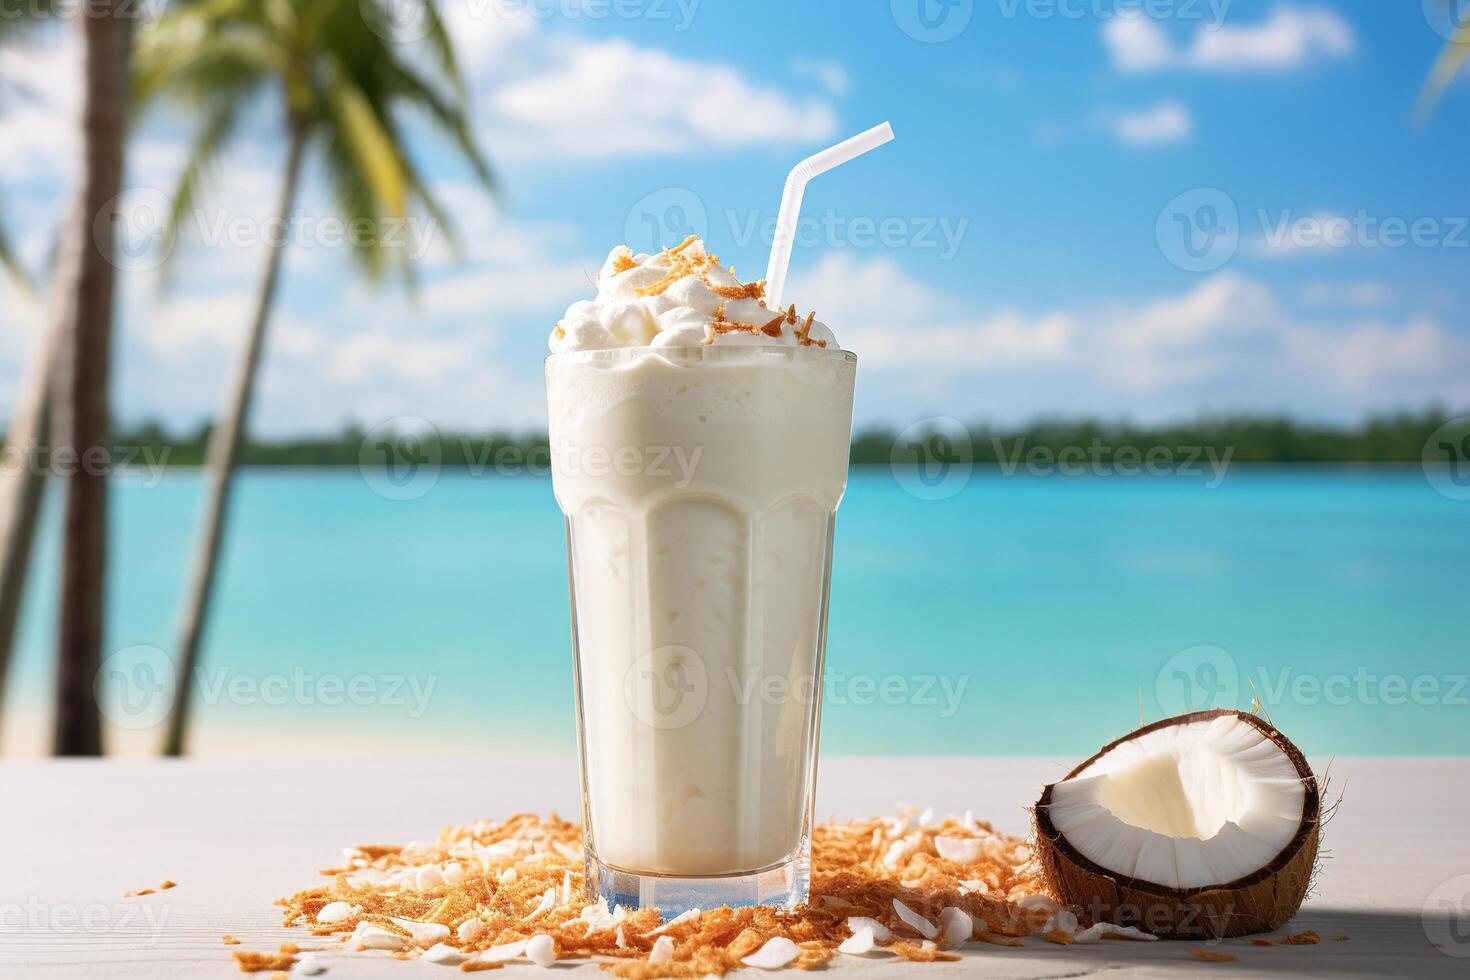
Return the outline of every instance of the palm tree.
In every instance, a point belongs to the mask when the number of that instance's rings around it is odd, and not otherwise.
[[[377,227],[404,219],[410,203],[423,207],[447,236],[449,223],[409,156],[403,137],[404,116],[413,112],[432,122],[451,138],[486,189],[495,188],[491,170],[468,133],[464,87],[449,39],[432,0],[410,0],[427,33],[420,45],[397,41],[388,0],[183,0],[171,8],[140,42],[132,96],[141,107],[163,96],[184,102],[199,113],[200,122],[175,192],[167,236],[172,240],[192,211],[203,180],[235,134],[245,111],[267,98],[278,106],[288,146],[277,208],[281,228],[287,226],[307,153],[318,155],[337,206],[348,227]],[[232,482],[280,269],[285,235],[270,243],[251,323],[219,424],[213,429],[207,454],[208,498],[178,627],[178,694],[164,743],[167,755],[184,752],[192,689],[227,518]],[[370,279],[376,280],[394,266],[412,283],[411,257],[375,236],[352,236],[353,256]]]
[[[3,709],[6,678],[45,484],[44,472],[35,453],[48,434],[54,333],[48,319],[44,326],[23,391],[8,424],[7,442],[12,457],[24,460],[24,464],[0,474],[0,709]],[[30,8],[35,17],[0,17],[0,48],[45,22],[53,10],[48,0],[42,0],[41,5]],[[0,265],[27,294],[33,289],[29,275],[19,262],[0,221]]]
[[[101,717],[93,690],[102,648],[107,531],[107,489],[110,466],[109,381],[115,236],[111,234],[122,180],[128,65],[134,8],[130,0],[94,0],[79,18],[84,58],[81,153],[76,197],[65,218],[57,256],[54,283],[60,351],[56,362],[55,445],[69,447],[83,462],[66,475],[61,556],[60,613],[57,646],[57,705],[54,749],[59,756],[101,754]]]

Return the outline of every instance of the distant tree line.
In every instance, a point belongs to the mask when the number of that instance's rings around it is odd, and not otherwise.
[[[853,465],[886,465],[913,442],[981,464],[1005,464],[1037,449],[1055,453],[1078,447],[1092,458],[1107,459],[1121,450],[1141,455],[1159,446],[1169,450],[1206,449],[1237,463],[1417,463],[1432,432],[1459,414],[1434,407],[1423,411],[1376,414],[1355,425],[1312,424],[1282,416],[1230,415],[1157,425],[1091,420],[1042,420],[1013,428],[951,423],[905,428],[866,428],[854,437],[851,457]],[[384,458],[374,449],[382,436],[350,425],[337,434],[280,439],[252,439],[242,446],[240,463],[253,466],[354,466]],[[432,442],[442,465],[494,471],[501,460],[515,470],[545,468],[548,446],[545,434],[443,432],[423,437],[421,450]],[[207,426],[182,434],[171,433],[158,423],[149,423],[118,432],[114,442],[147,459],[160,460],[171,466],[197,466],[203,462],[210,434]]]

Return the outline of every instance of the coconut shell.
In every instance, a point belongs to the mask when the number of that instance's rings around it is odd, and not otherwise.
[[[1118,874],[1096,864],[1080,854],[1052,824],[1049,812],[1054,785],[1047,785],[1033,811],[1037,851],[1048,885],[1061,901],[1100,921],[1136,927],[1164,938],[1199,939],[1226,938],[1279,929],[1298,912],[1315,874],[1321,818],[1321,798],[1317,781],[1301,751],[1267,721],[1257,716],[1231,709],[1217,709],[1178,716],[1153,723],[1112,742],[1070,772],[1065,779],[1073,779],[1120,744],[1159,729],[1232,715],[1256,728],[1288,757],[1304,784],[1303,809],[1299,831],[1271,862],[1249,875],[1232,882],[1202,888],[1174,889]]]

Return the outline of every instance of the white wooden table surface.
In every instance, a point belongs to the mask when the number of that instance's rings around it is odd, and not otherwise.
[[[443,825],[528,810],[576,814],[576,774],[571,762],[357,761],[42,762],[0,764],[0,978],[73,978],[239,977],[220,935],[234,933],[250,948],[268,949],[304,934],[283,929],[273,899],[316,882],[315,869],[334,863],[344,845],[432,838]],[[1325,940],[1318,946],[1262,948],[1238,940],[1213,947],[1238,955],[1238,963],[1204,963],[1191,957],[1191,943],[1109,943],[1065,947],[1033,940],[1023,950],[975,945],[960,964],[901,965],[893,960],[841,960],[836,971],[846,975],[1074,977],[1109,971],[1125,976],[1232,975],[1236,976],[1463,977],[1470,973],[1470,760],[1336,760],[1332,786],[1346,798],[1324,836],[1328,853],[1316,893],[1291,928],[1316,930]],[[969,807],[1004,830],[1025,833],[1027,805],[1041,783],[1064,772],[1064,762],[1033,759],[876,760],[830,759],[823,762],[819,817],[889,813],[897,802],[910,802],[957,813]],[[333,955],[327,978],[425,978],[463,975],[432,964],[379,958],[382,954]],[[153,886],[168,877],[179,887],[145,898],[123,899],[127,889]],[[603,975],[593,967],[578,967],[588,977]]]

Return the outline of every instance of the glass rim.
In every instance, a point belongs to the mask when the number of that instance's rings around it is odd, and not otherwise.
[[[827,348],[770,344],[747,344],[720,346],[708,344],[653,347],[648,345],[580,349],[546,354],[544,363],[549,364],[555,361],[621,362],[633,360],[643,356],[670,355],[662,359],[676,364],[709,359],[733,359],[771,357],[802,357],[839,362],[856,363],[858,357],[856,352],[837,347]]]

